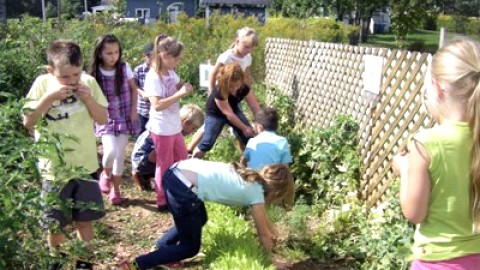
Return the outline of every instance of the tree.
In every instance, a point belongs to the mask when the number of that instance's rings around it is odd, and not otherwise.
[[[408,32],[414,29],[419,26],[423,18],[427,16],[427,10],[428,6],[426,0],[409,0],[401,1],[391,0],[391,5],[392,9],[391,12],[392,28],[397,42],[401,43],[405,42]]]

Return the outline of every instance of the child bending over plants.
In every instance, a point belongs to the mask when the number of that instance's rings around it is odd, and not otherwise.
[[[435,54],[425,80],[424,102],[428,111],[437,123],[433,128],[422,130],[415,134],[408,144],[408,150],[394,157],[394,170],[401,175],[400,196],[400,203],[404,215],[408,220],[416,225],[416,231],[414,235],[412,270],[431,269],[450,269],[469,270],[478,269],[480,264],[480,99],[480,43],[465,39],[459,39],[448,43]]]
[[[179,265],[181,260],[195,256],[200,251],[202,228],[207,221],[207,216],[204,201],[211,201],[228,205],[251,205],[252,215],[260,242],[267,252],[271,253],[277,237],[277,232],[274,226],[269,220],[265,208],[265,204],[276,203],[282,204],[283,200],[292,193],[294,188],[293,179],[287,166],[283,164],[267,165],[259,172],[242,167],[235,163],[230,164],[202,160],[193,158],[177,162],[169,168],[164,177],[163,182],[168,208],[173,217],[175,225],[156,242],[156,250],[122,263],[119,270],[128,270],[149,269],[158,265],[171,264]]]
[[[90,243],[94,239],[94,234],[92,221],[99,219],[105,215],[101,193],[97,181],[82,179],[80,175],[73,176],[73,172],[67,168],[82,168],[84,172],[94,174],[98,168],[98,162],[95,136],[93,127],[95,122],[102,124],[107,121],[107,101],[95,79],[82,71],[83,65],[83,59],[80,48],[76,43],[69,41],[56,41],[49,45],[47,52],[48,64],[47,68],[48,74],[38,76],[27,95],[28,101],[25,106],[29,111],[25,112],[23,124],[27,128],[37,127],[36,138],[40,140],[43,136],[37,123],[40,118],[44,119],[46,123],[45,128],[77,139],[66,139],[61,142],[63,149],[71,149],[63,154],[63,161],[56,157],[41,158],[38,166],[43,178],[43,197],[47,206],[41,223],[48,231],[48,243],[53,255],[60,255],[59,247],[66,239],[64,228],[73,222],[79,238],[87,243],[87,249],[94,251]],[[76,264],[76,269],[92,269],[92,263],[79,260]],[[62,269],[62,265],[58,262],[49,265],[50,270]],[[61,203],[52,207],[52,201]]]

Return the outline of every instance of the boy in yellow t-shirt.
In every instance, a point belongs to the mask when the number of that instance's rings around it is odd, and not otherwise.
[[[41,223],[49,231],[48,238],[48,243],[52,251],[56,251],[66,239],[62,229],[73,222],[79,238],[87,243],[87,248],[92,249],[90,243],[94,236],[92,221],[99,219],[105,215],[101,193],[97,181],[82,179],[80,174],[73,175],[69,170],[68,176],[64,174],[65,168],[82,168],[83,173],[92,174],[98,169],[98,163],[96,145],[93,127],[95,122],[102,124],[107,120],[107,101],[95,79],[82,71],[83,60],[80,48],[76,43],[69,41],[56,41],[49,45],[47,52],[48,64],[47,69],[48,73],[37,77],[28,94],[23,124],[28,129],[35,127],[35,136],[38,141],[42,136],[36,126],[39,119],[43,118],[46,123],[45,129],[68,136],[61,143],[62,149],[70,149],[63,154],[64,165],[57,157],[40,158],[38,166],[43,178],[43,185],[42,196],[50,198],[53,193],[60,201],[60,206],[47,206]],[[92,269],[92,264],[84,261],[77,261],[76,269]],[[50,269],[61,269],[61,265],[57,263],[50,265]]]

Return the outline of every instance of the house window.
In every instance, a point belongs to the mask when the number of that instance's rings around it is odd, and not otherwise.
[[[183,2],[175,2],[173,3],[167,7],[168,18],[168,22],[171,23],[176,23],[177,21],[178,16],[182,11],[183,13]]]
[[[150,18],[150,9],[148,8],[136,8],[135,10],[135,14],[137,18]]]

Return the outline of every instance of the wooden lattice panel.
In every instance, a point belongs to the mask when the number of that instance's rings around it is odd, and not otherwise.
[[[266,49],[266,83],[291,97],[294,101],[297,121],[307,128],[316,127],[320,128],[329,126],[337,114],[347,114],[355,118],[360,124],[360,153],[363,164],[362,168],[361,193],[370,206],[382,200],[382,196],[389,188],[393,178],[391,174],[391,159],[410,133],[422,126],[429,126],[433,123],[421,111],[421,91],[426,68],[431,59],[431,55],[379,48],[373,48],[309,41],[299,41],[284,39],[268,38]],[[384,56],[383,77],[380,95],[374,100],[363,97],[363,78],[365,55]]]
[[[433,124],[421,108],[422,104],[421,94],[425,72],[432,55],[413,52],[395,50],[391,52],[384,67],[384,77],[379,102],[372,116],[372,123],[376,123],[372,127],[370,146],[363,157],[364,162],[361,185],[361,190],[368,204],[372,206],[383,200],[383,196],[395,178],[391,175],[392,158],[406,142],[406,138],[414,131],[423,126],[429,126]]]

